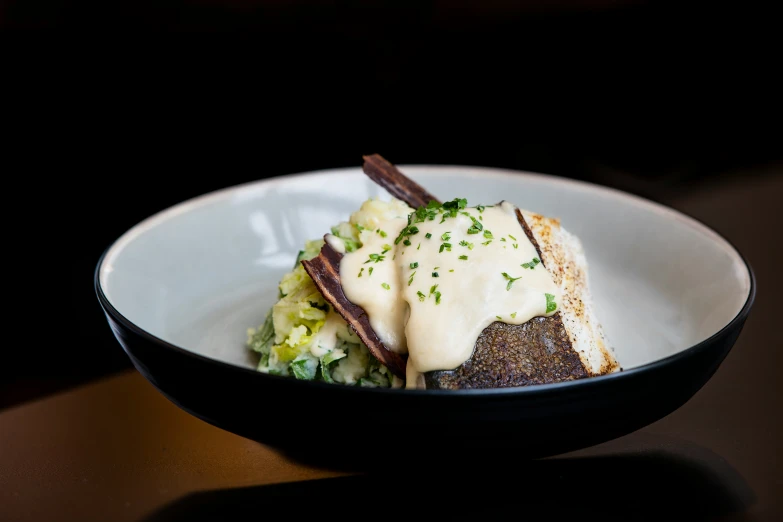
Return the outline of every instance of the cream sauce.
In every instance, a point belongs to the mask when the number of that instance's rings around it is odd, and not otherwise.
[[[538,254],[517,220],[514,206],[505,202],[495,206],[463,209],[454,217],[443,218],[443,213],[418,223],[415,215],[411,225],[419,231],[403,237],[396,245],[394,240],[401,232],[411,231],[405,218],[393,218],[379,225],[388,232],[388,238],[370,237],[362,247],[342,258],[340,271],[343,289],[348,299],[365,310],[376,333],[391,351],[409,354],[406,388],[423,388],[423,372],[455,369],[468,360],[482,331],[494,321],[520,325],[535,317],[555,314],[551,303],[560,303],[560,293],[551,276],[538,260]]]

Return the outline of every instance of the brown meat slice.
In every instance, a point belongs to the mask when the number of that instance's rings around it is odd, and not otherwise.
[[[421,206],[425,206],[431,201],[439,202],[439,200],[414,181],[407,177],[392,164],[378,154],[364,156],[363,170],[366,175],[381,187],[385,189],[394,197],[403,201],[415,209]]]
[[[324,298],[333,308],[352,328],[374,356],[395,375],[404,379],[406,374],[406,359],[399,354],[388,350],[373,329],[366,313],[362,308],[350,302],[343,292],[340,276],[340,262],[342,255],[326,243],[322,248],[318,256],[310,260],[303,260],[302,265]]]

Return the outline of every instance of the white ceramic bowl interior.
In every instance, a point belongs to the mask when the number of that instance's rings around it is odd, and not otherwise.
[[[99,283],[107,299],[127,320],[156,337],[187,350],[237,365],[252,367],[254,361],[245,348],[247,327],[257,327],[276,298],[278,280],[292,265],[305,240],[319,238],[371,197],[389,199],[388,194],[364,176],[357,167],[275,178],[225,189],[190,200],[157,214],[128,231],[109,249],[99,270]],[[522,208],[560,219],[563,227],[581,238],[588,259],[590,284],[599,318],[623,368],[632,368],[670,356],[712,336],[737,316],[750,294],[751,280],[745,262],[731,245],[707,227],[671,209],[610,189],[550,176],[484,168],[436,166],[400,166],[401,170],[444,200],[465,196],[471,205],[508,200]]]

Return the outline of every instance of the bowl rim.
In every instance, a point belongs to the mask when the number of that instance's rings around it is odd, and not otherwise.
[[[293,174],[282,174],[222,188],[193,197],[168,207],[147,217],[126,231],[109,245],[98,259],[94,273],[93,284],[99,303],[105,312],[124,327],[143,339],[164,349],[210,364],[217,364],[228,370],[244,372],[265,379],[287,383],[349,393],[369,393],[390,394],[401,397],[421,396],[466,397],[485,396],[496,397],[541,395],[603,385],[654,371],[707,349],[718,339],[744,322],[749,314],[756,297],[756,277],[748,260],[731,241],[695,217],[644,197],[595,183],[552,175],[511,169],[465,165],[453,165],[401,164],[397,168],[414,176],[417,172],[441,176],[451,174],[455,171],[476,171],[488,176],[526,178],[544,182],[570,185],[579,189],[603,193],[630,200],[636,204],[674,219],[728,245],[744,264],[749,280],[748,297],[736,316],[706,339],[666,357],[632,368],[604,375],[555,383],[503,388],[447,390],[411,390],[395,388],[375,388],[339,385],[317,381],[302,381],[289,377],[272,375],[193,352],[151,334],[128,319],[110,302],[101,285],[101,276],[104,263],[114,251],[145,230],[168,218],[187,211],[192,207],[199,206],[255,186],[280,184],[297,179],[330,175],[362,173],[360,167],[332,168]]]

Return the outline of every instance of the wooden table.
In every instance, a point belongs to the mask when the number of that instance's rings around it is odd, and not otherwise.
[[[783,520],[782,440],[783,354],[779,300],[783,292],[780,239],[783,184],[778,176],[762,176],[700,194],[698,199],[668,201],[726,234],[750,260],[759,280],[757,303],[735,348],[713,378],[690,402],[668,417],[636,433],[590,449],[542,461],[499,463],[495,473],[483,476],[439,475],[437,465],[413,462],[385,462],[382,455],[370,455],[381,474],[349,476],[292,462],[263,446],[204,423],[173,406],[136,372],[122,374],[0,413],[0,521],[82,520],[88,521],[261,519],[271,514],[295,518],[337,516],[348,519],[398,518],[410,514],[428,518],[471,514],[486,519],[503,517],[561,519],[579,517],[624,520],[719,519],[740,520]],[[261,398],[247,397],[248,414],[260,414]],[[762,233],[777,229],[776,239]]]

